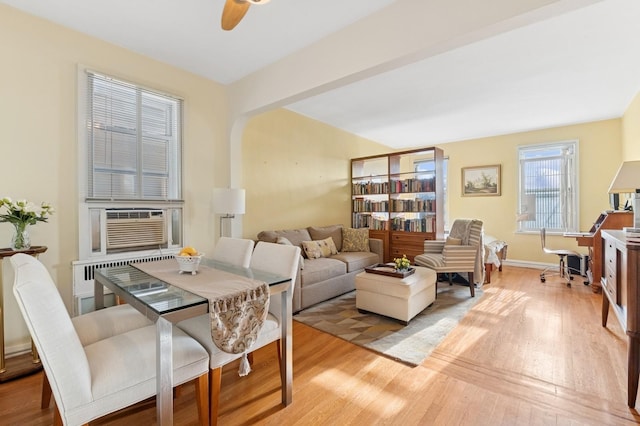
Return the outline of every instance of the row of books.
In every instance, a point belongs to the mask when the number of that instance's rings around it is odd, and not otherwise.
[[[375,201],[369,200],[362,198],[357,198],[353,200],[353,212],[389,212],[389,201]]]
[[[391,220],[391,229],[395,231],[418,232],[435,232],[435,218],[432,217],[430,218],[413,219],[395,218]]]
[[[392,179],[389,185],[390,191],[392,193],[400,193],[423,192],[431,192],[435,191],[435,178],[419,179],[414,179],[410,178],[412,179],[396,180]]]
[[[402,199],[394,200],[375,201],[362,198],[357,198],[353,200],[353,212],[413,212],[417,213],[422,212],[435,212],[436,208],[436,200],[426,200],[420,199],[406,200]]]
[[[389,182],[368,182],[360,182],[352,184],[352,194],[355,195],[381,194],[387,194],[389,191]]]
[[[436,209],[436,200],[427,200],[419,199],[409,200],[400,199],[396,200],[391,200],[391,212],[434,212]]]
[[[389,182],[374,182],[370,181],[362,182],[356,182],[352,184],[352,195],[366,195],[394,193],[432,192],[435,192],[435,178],[414,179],[413,178],[401,180],[393,179]]]
[[[381,220],[369,215],[365,215],[353,214],[353,226],[356,228],[368,228],[374,230],[388,230],[388,220]]]

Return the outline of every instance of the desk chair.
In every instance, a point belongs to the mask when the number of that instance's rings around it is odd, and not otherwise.
[[[557,275],[565,280],[567,287],[571,287],[571,281],[573,280],[573,276],[571,275],[567,260],[567,256],[580,256],[580,254],[571,250],[561,249],[550,249],[546,247],[546,228],[541,228],[540,232],[542,249],[544,253],[557,255],[559,259],[559,267],[553,267],[545,268],[540,275],[540,280],[543,284],[549,275]]]

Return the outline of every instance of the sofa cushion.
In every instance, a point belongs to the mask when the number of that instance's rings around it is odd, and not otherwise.
[[[301,286],[310,285],[319,282],[327,280],[331,278],[343,275],[347,273],[347,264],[339,260],[331,258],[319,258],[317,259],[308,259],[305,263],[305,269],[301,273]]]
[[[331,259],[335,259],[339,260],[343,262],[347,265],[347,272],[352,272],[378,263],[379,259],[377,254],[372,252],[344,252],[344,251],[340,253],[331,257]]]
[[[328,237],[332,238],[338,251],[342,251],[343,239],[342,234],[342,230],[343,226],[338,224],[339,225],[335,225],[320,227],[311,226],[307,228],[313,240],[322,240]]]
[[[300,229],[283,230],[271,231],[263,231],[258,234],[258,240],[267,242],[276,243],[279,236],[285,238],[290,241],[292,245],[302,248],[302,242],[312,240],[311,236],[306,228],[302,228]]]
[[[280,236],[278,236],[276,240],[277,245],[278,244],[287,245],[293,245],[287,238]],[[300,269],[304,269],[304,258],[301,251],[301,253],[299,257],[299,265]]]
[[[361,228],[357,229],[351,228],[342,228],[342,252],[370,252],[369,241],[369,232],[368,228]]]

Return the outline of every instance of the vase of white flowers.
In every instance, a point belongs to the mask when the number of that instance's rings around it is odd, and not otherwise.
[[[14,250],[25,250],[30,248],[31,244],[28,228],[30,225],[34,225],[38,222],[47,222],[48,218],[53,212],[53,208],[48,204],[43,202],[39,207],[32,203],[26,200],[12,201],[9,197],[0,198],[0,222],[7,222],[13,224],[14,230],[11,241],[11,248]]]

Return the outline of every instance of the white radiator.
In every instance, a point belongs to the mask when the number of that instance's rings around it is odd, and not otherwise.
[[[175,257],[173,253],[164,253],[162,254],[152,255],[137,257],[132,257],[98,261],[92,260],[76,261],[72,262],[73,268],[73,294],[75,302],[74,307],[74,315],[79,315],[94,310],[94,306],[93,302],[94,296],[94,274],[96,269],[107,267],[123,266],[132,263],[147,262],[168,259]],[[113,302],[112,297],[105,297],[105,303],[108,305]]]

